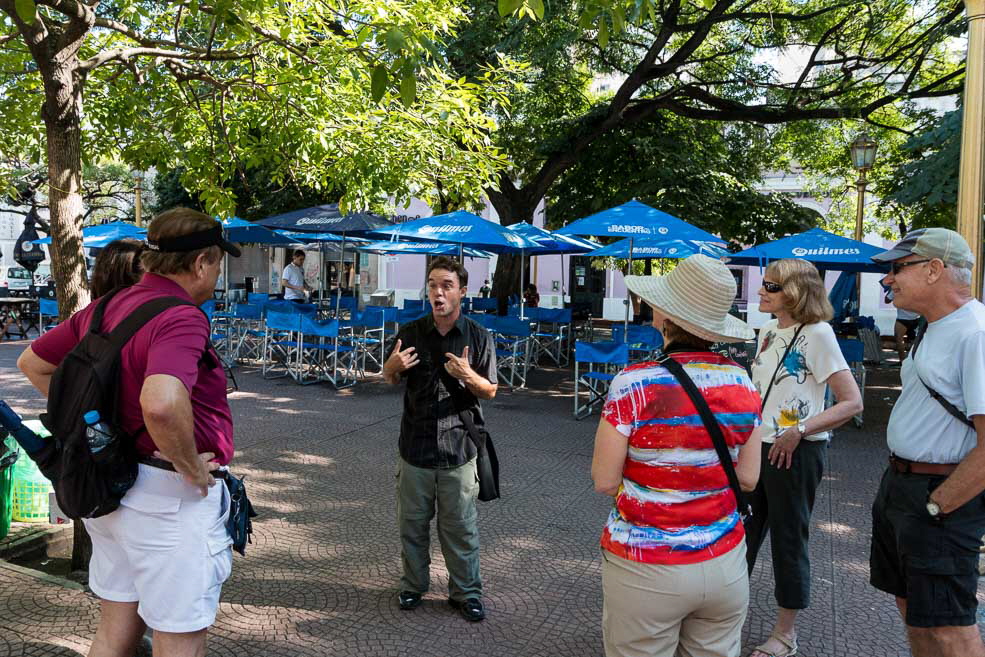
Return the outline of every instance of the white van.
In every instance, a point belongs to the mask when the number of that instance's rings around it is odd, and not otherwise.
[[[29,296],[33,278],[31,272],[24,268],[19,266],[9,266],[0,268],[0,295],[7,296]]]

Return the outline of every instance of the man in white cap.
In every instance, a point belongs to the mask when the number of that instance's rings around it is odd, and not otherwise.
[[[882,282],[891,287],[896,307],[921,314],[929,322],[924,335],[916,341],[902,367],[902,392],[891,413],[886,435],[891,459],[873,506],[873,530],[869,579],[874,587],[895,595],[915,657],[985,657],[985,649],[976,622],[979,548],[985,525],[985,306],[971,296],[970,285],[974,256],[964,239],[956,232],[942,228],[912,230],[892,249],[873,257],[876,262],[889,263],[892,268]]]

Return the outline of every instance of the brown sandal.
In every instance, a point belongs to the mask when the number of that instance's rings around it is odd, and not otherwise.
[[[774,639],[784,647],[783,651],[779,652],[772,652],[766,649],[765,643],[754,648],[754,652],[758,652],[767,657],[793,657],[797,654],[798,646],[796,639],[790,639],[775,633],[770,635],[770,639]]]

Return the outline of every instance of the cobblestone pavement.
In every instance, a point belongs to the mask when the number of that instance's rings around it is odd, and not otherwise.
[[[239,370],[240,391],[231,397],[237,432],[236,472],[248,474],[249,491],[261,515],[245,559],[237,554],[210,643],[209,655],[324,655],[381,657],[512,656],[598,657],[602,654],[600,622],[602,608],[598,538],[609,502],[592,491],[589,475],[595,420],[572,420],[570,375],[548,371],[532,376],[529,390],[503,391],[485,408],[503,468],[503,499],[479,506],[487,621],[470,625],[445,604],[446,580],[440,550],[433,544],[432,589],[421,608],[409,613],[398,610],[395,588],[400,574],[394,482],[401,396],[397,389],[371,382],[340,392],[321,386],[301,387],[285,380],[265,381],[255,372]],[[800,625],[801,654],[807,657],[864,655],[876,657],[908,654],[892,599],[867,585],[869,509],[886,456],[882,434],[897,372],[884,370],[870,377],[865,431],[841,430],[829,451],[830,463],[816,502],[812,540],[814,598]],[[0,655],[83,655],[96,627],[96,601],[87,593],[34,577],[15,567],[0,567]],[[746,626],[744,654],[770,632],[773,611],[772,582],[766,549],[752,581],[752,605]],[[12,367],[23,344],[0,343],[0,391],[19,412],[38,413],[41,402]]]

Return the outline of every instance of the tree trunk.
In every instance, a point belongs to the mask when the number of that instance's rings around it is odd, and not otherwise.
[[[42,112],[46,130],[49,179],[49,223],[52,231],[51,238],[52,276],[55,282],[60,318],[64,319],[88,304],[90,300],[81,232],[84,211],[81,193],[82,170],[81,159],[81,127],[83,79],[75,69],[78,60],[72,58],[69,62],[52,64],[43,76],[45,84],[45,101]]]
[[[533,224],[533,217],[539,198],[531,202],[527,196],[514,190],[504,189],[502,185],[499,190],[487,189],[487,195],[499,215],[501,225],[506,226],[524,221]],[[500,314],[506,314],[507,297],[514,294],[523,294],[520,289],[521,277],[521,258],[518,254],[502,254],[498,256],[496,269],[493,278],[491,295],[500,300],[499,307]]]
[[[55,58],[42,65],[45,94],[45,101],[42,110],[46,131],[49,178],[49,222],[52,240],[50,251],[52,259],[52,276],[55,282],[60,319],[65,319],[88,304],[90,300],[81,232],[83,217],[81,147],[82,92],[84,79],[76,70],[78,62],[74,56],[63,62]],[[73,571],[87,570],[92,550],[91,540],[80,520],[75,523],[71,567]]]

